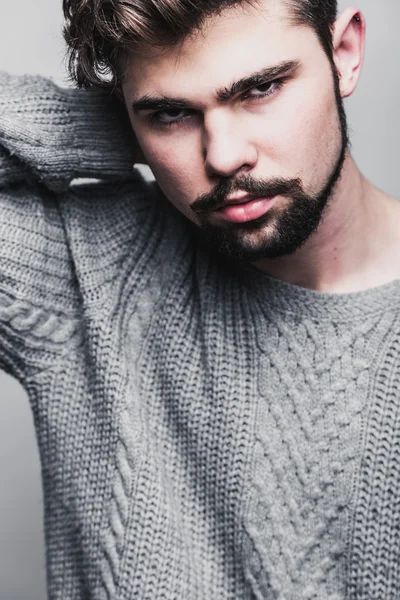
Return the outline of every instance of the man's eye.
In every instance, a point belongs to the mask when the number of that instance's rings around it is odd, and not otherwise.
[[[283,84],[283,80],[276,80],[274,81],[266,82],[252,88],[246,93],[245,97],[246,99],[250,98],[263,98],[274,94],[281,88]]]
[[[156,112],[151,115],[151,121],[156,124],[166,125],[170,125],[181,121],[186,118],[190,115],[190,111],[183,109],[174,109],[176,110],[160,111]]]

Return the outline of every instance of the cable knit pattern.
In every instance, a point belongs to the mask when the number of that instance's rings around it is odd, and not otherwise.
[[[0,365],[21,380],[30,398],[42,463],[49,600],[396,600],[400,587],[399,527],[400,463],[399,281],[354,295],[320,294],[268,278],[254,268],[227,264],[207,251],[193,227],[169,204],[155,185],[147,183],[132,169],[133,151],[131,136],[114,102],[102,93],[63,91],[44,79],[1,76],[0,98]],[[76,185],[75,177],[97,177],[98,183]]]
[[[365,596],[373,600],[381,598],[392,600],[398,598],[400,587],[400,538],[399,533],[400,511],[398,484],[400,477],[400,416],[399,395],[400,383],[399,354],[400,350],[399,325],[398,320],[394,325],[394,336],[387,336],[385,351],[382,355],[379,366],[379,374],[375,382],[375,403],[369,407],[369,412],[363,438],[363,457],[360,476],[360,484],[356,491],[357,507],[354,513],[352,525],[354,532],[351,549],[351,562],[352,568],[349,573],[349,598],[354,599]]]
[[[345,596],[345,576],[338,587],[338,571],[344,571],[343,558],[346,550],[347,520],[353,483],[354,463],[360,455],[357,441],[369,386],[370,366],[378,343],[393,322],[393,314],[383,316],[378,314],[366,321],[322,325],[306,318],[303,322],[277,319],[273,311],[266,311],[258,329],[260,336],[260,394],[266,400],[260,404],[257,422],[252,493],[248,509],[247,542],[252,558],[249,573],[258,589],[259,597],[286,597],[289,581],[293,598],[342,600]],[[315,368],[309,371],[310,362]]]

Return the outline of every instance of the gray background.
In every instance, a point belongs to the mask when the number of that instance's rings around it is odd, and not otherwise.
[[[45,594],[44,553],[42,519],[42,497],[39,460],[31,416],[27,400],[21,386],[0,371],[0,600],[44,600]],[[400,199],[400,184],[398,176],[398,146],[400,138],[399,106],[400,96],[400,71],[398,64],[400,53],[400,37],[397,30],[400,19],[400,0],[360,0],[357,5],[365,13],[368,28],[365,65],[361,81],[355,94],[346,103],[352,134],[353,154],[361,169],[374,183]],[[62,84],[66,84],[61,35],[61,0],[20,0],[14,3],[0,0],[0,68],[15,73],[39,73],[50,77]],[[350,2],[341,0],[340,9],[350,6]]]

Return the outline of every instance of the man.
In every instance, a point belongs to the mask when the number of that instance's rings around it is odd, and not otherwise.
[[[105,108],[102,92],[63,92],[44,80],[4,78],[0,114],[1,144],[1,365],[22,380],[32,403],[43,466],[49,598],[188,599],[395,599],[399,589],[399,421],[398,382],[400,213],[397,202],[372,186],[359,172],[349,151],[342,99],[355,90],[363,59],[364,19],[357,9],[349,9],[336,19],[336,2],[306,0],[245,2],[133,1],[65,1],[71,66],[80,85],[108,84],[124,102],[136,137],[159,185],[147,184],[129,168],[138,155],[126,129],[118,136],[119,117],[111,99]],[[101,181],[77,187],[73,180],[84,175]]]

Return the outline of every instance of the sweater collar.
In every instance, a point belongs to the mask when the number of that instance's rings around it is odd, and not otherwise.
[[[398,310],[398,304],[400,296],[400,278],[389,283],[362,291],[342,294],[320,292],[284,282],[269,276],[251,265],[247,265],[243,270],[244,277],[260,298],[273,312],[286,313],[295,313],[298,317],[307,316],[321,320],[345,320],[351,318],[364,317],[368,314],[393,310]]]

